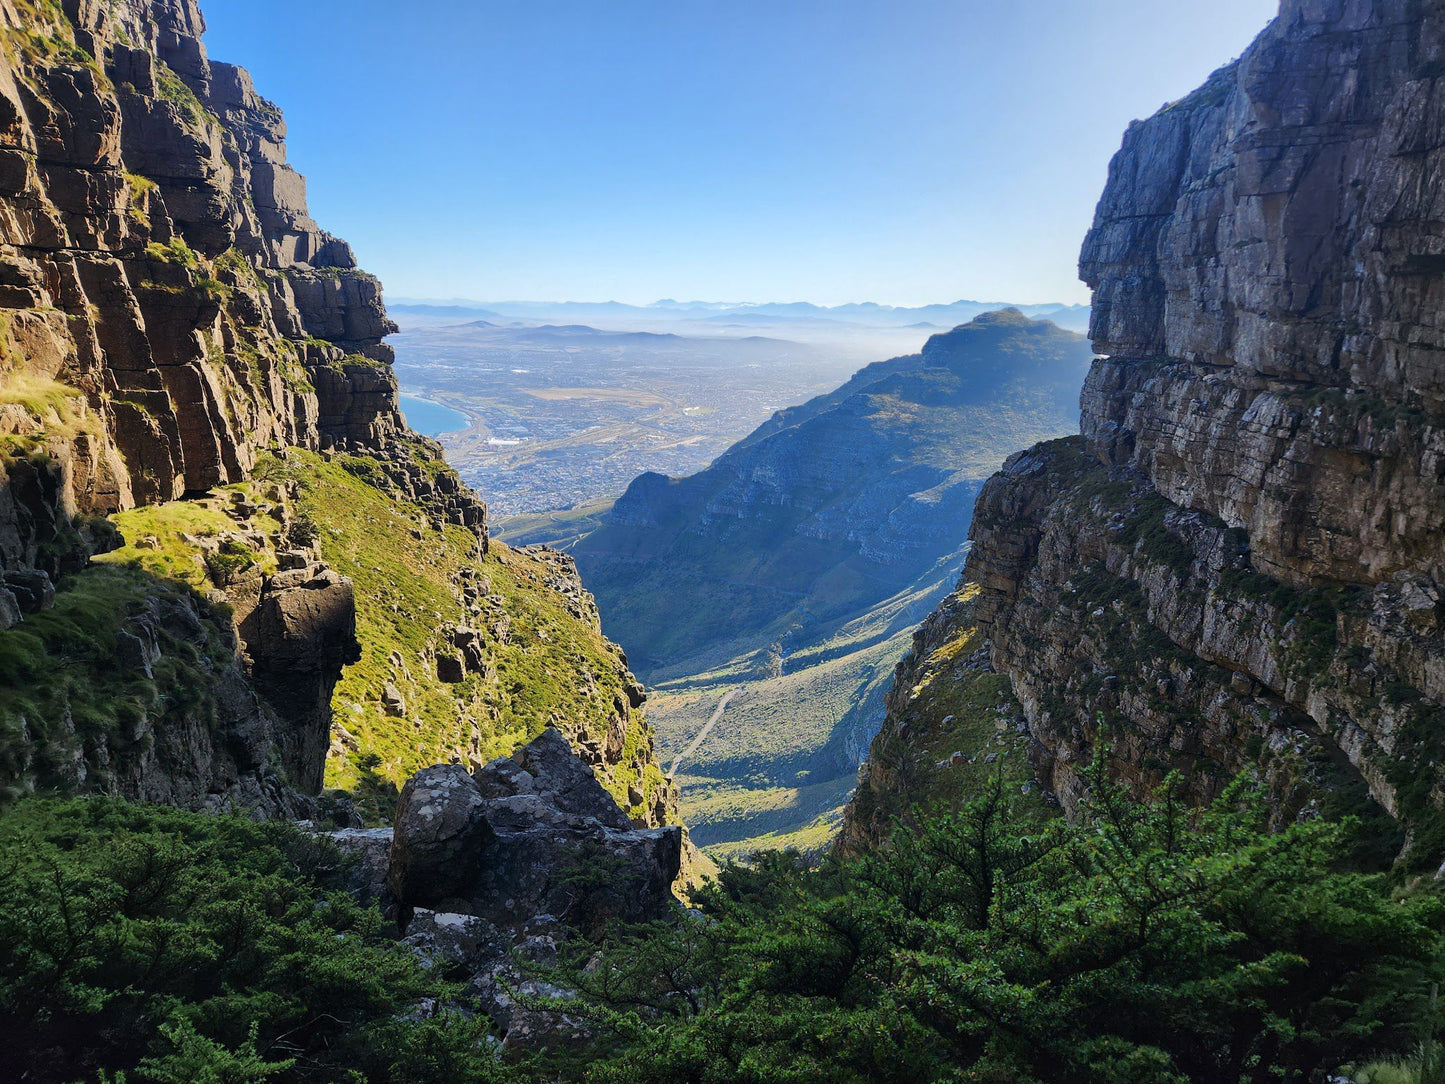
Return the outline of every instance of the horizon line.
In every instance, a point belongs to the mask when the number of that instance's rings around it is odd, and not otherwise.
[[[914,305],[869,301],[852,301],[827,304],[805,300],[735,301],[713,301],[698,299],[681,301],[671,298],[661,298],[648,302],[630,302],[613,299],[598,300],[525,298],[487,299],[452,297],[445,298],[407,295],[398,295],[387,300],[389,304],[432,304],[490,306],[519,305],[609,305],[646,309],[664,305],[689,306],[714,306],[730,308],[752,308],[780,305],[798,305],[827,310],[842,308],[868,306],[891,310],[913,310],[927,308],[948,308],[957,305],[972,305],[1010,307],[1034,307],[1055,306],[1068,309],[1083,309],[1091,307],[1091,303],[1054,300],[1039,301],[958,299],[944,302],[928,302]]]

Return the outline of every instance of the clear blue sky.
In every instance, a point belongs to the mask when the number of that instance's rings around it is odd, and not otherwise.
[[[391,296],[647,301],[658,298],[915,304],[959,299],[1086,300],[1075,273],[1078,248],[1126,123],[1191,90],[1214,68],[1236,56],[1276,11],[1277,0],[277,0],[203,0],[211,56],[245,65],[288,117],[292,163],[309,177],[312,212],[323,226],[353,242],[362,264],[382,277]]]

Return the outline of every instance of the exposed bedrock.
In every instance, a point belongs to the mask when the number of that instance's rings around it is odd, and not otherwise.
[[[379,282],[359,269],[348,245],[319,229],[306,210],[304,179],[287,165],[280,110],[257,94],[245,70],[209,61],[198,37],[205,26],[194,0],[67,1],[62,7],[0,0],[0,31],[13,62],[0,67],[0,379],[34,393],[0,400],[5,451],[53,456],[63,465],[54,514],[104,513],[245,479],[260,449],[289,445],[356,450],[394,460],[411,496],[425,498],[440,484],[416,466],[400,416],[385,336],[396,329],[384,312]],[[468,493],[437,493],[439,517],[473,526],[485,542],[484,506]],[[0,497],[0,540],[35,529]],[[0,544],[0,560],[8,568],[34,559],[21,546]]]
[[[548,729],[509,758],[497,759],[472,775],[459,765],[437,765],[415,774],[402,791],[390,848],[388,887],[374,886],[371,894],[396,901],[408,943],[434,965],[463,979],[503,1032],[507,1048],[580,1038],[586,1029],[580,1021],[518,1004],[518,994],[566,995],[519,969],[517,959],[544,964],[556,961],[559,944],[579,930],[594,936],[616,922],[638,922],[663,916],[676,904],[671,891],[682,862],[682,828],[637,828],[556,730]]]
[[[1124,775],[1142,788],[1179,768],[1202,799],[1243,766],[1259,761],[1287,810],[1369,808],[1356,800],[1364,792],[1405,826],[1412,861],[1436,863],[1445,852],[1440,765],[1445,762],[1445,621],[1440,584],[1445,574],[1445,31],[1445,12],[1410,0],[1284,0],[1279,17],[1243,55],[1193,94],[1128,129],[1081,256],[1081,274],[1094,290],[1094,363],[1082,396],[1082,439],[1046,444],[1016,456],[984,488],[975,511],[966,579],[979,585],[975,618],[1026,711],[1037,771],[1068,809],[1083,796],[1082,767],[1105,720]]]

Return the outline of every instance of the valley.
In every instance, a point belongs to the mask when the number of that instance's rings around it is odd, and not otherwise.
[[[675,778],[693,839],[716,858],[741,857],[758,848],[822,849],[838,831],[860,762],[881,722],[894,667],[908,650],[914,628],[952,589],[962,568],[971,505],[984,479],[1001,466],[1005,448],[1073,430],[1078,390],[1092,354],[1084,338],[1006,308],[929,338],[920,352],[866,365],[827,393],[774,415],[701,471],[681,478],[645,473],[615,502],[596,501],[568,511],[502,519],[495,530],[512,544],[543,542],[571,554],[598,601],[604,626],[652,691],[648,709],[663,764],[683,759]]]
[[[312,220],[281,112],[240,67],[209,58],[198,0],[0,0],[0,778],[0,1082],[141,1084],[1440,1084],[1445,1075],[1445,348],[1445,17],[1417,0],[1286,0],[1253,45],[1144,120],[1116,125],[1096,78],[1030,97],[1050,35],[1099,70],[1068,18],[1021,20],[1009,5],[887,6],[888,35],[862,17],[774,4],[778,33],[725,35],[712,5],[675,5],[645,35],[585,6],[488,6],[484,63],[436,64],[436,31],[470,45],[467,4],[451,8],[416,50],[384,4],[316,17],[309,4],[260,18],[259,71],[303,100],[293,119],[335,143],[367,248],[429,290],[556,282],[546,264],[632,298],[657,295],[638,265],[692,266],[666,289],[722,282],[741,252],[752,281],[834,297],[916,281],[1016,284],[1054,205],[1074,202],[1102,109],[1113,159],[1077,264],[1092,305],[384,301],[350,245]],[[1179,60],[1225,4],[1188,17],[1142,4],[1109,36],[1108,90],[1154,96],[1142,69]],[[996,54],[1029,119],[1000,95],[988,130],[942,102],[980,100],[950,28]],[[1002,177],[1024,203],[975,201],[955,186]],[[408,199],[380,202],[365,183],[399,163]],[[963,277],[990,217],[1006,245]],[[420,134],[427,156],[357,154]],[[1041,196],[1019,158],[1057,163]],[[352,70],[404,108],[379,113]],[[374,57],[337,43],[357,28],[379,47]],[[319,40],[362,66],[313,63]]]

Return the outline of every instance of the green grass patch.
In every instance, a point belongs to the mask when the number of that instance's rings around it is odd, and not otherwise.
[[[300,483],[299,512],[316,525],[323,559],[355,583],[361,660],[346,669],[334,693],[334,736],[343,752],[328,759],[327,785],[354,789],[371,778],[399,785],[421,766],[454,760],[483,762],[511,752],[552,724],[603,734],[623,687],[612,648],[600,632],[568,612],[563,597],[548,586],[550,565],[496,543],[486,558],[477,557],[475,536],[459,526],[434,527],[424,510],[388,492],[384,471],[374,458],[341,456],[330,462],[293,449],[285,461],[267,457],[257,468],[258,479],[291,477]],[[473,622],[459,599],[454,576],[468,567],[487,579],[511,625],[505,641],[484,629],[486,671],[453,684],[439,680],[436,662],[442,625]],[[601,781],[626,809],[628,783],[640,783],[647,800],[663,781],[656,768],[636,774],[623,765]],[[386,716],[380,698],[387,683],[395,684],[407,704],[404,718]],[[649,738],[640,712],[634,712],[624,751],[629,754]]]
[[[113,751],[125,753],[171,717],[186,715],[205,719],[213,714],[213,675],[234,662],[228,620],[201,607],[210,626],[205,637],[182,638],[160,629],[161,656],[150,678],[121,666],[117,659],[117,637],[129,618],[144,611],[152,599],[189,595],[187,586],[157,577],[134,565],[97,565],[62,580],[54,606],[0,633],[0,783],[10,798],[31,789],[60,785],[71,777],[88,744],[103,738]],[[105,780],[91,779],[91,785],[104,787]]]
[[[264,573],[276,571],[275,553],[269,546],[258,551],[227,539],[228,554],[211,553],[198,542],[223,538],[239,531],[236,522],[216,507],[192,501],[178,501],[132,509],[112,516],[110,521],[119,529],[126,542],[123,547],[95,558],[96,563],[114,566],[133,565],[158,578],[180,581],[201,592],[225,580],[211,575],[209,558],[226,558],[239,570],[243,561],[258,565]],[[253,528],[269,536],[280,531],[280,522],[265,514],[252,518]],[[219,493],[251,492],[250,485],[228,486]]]

